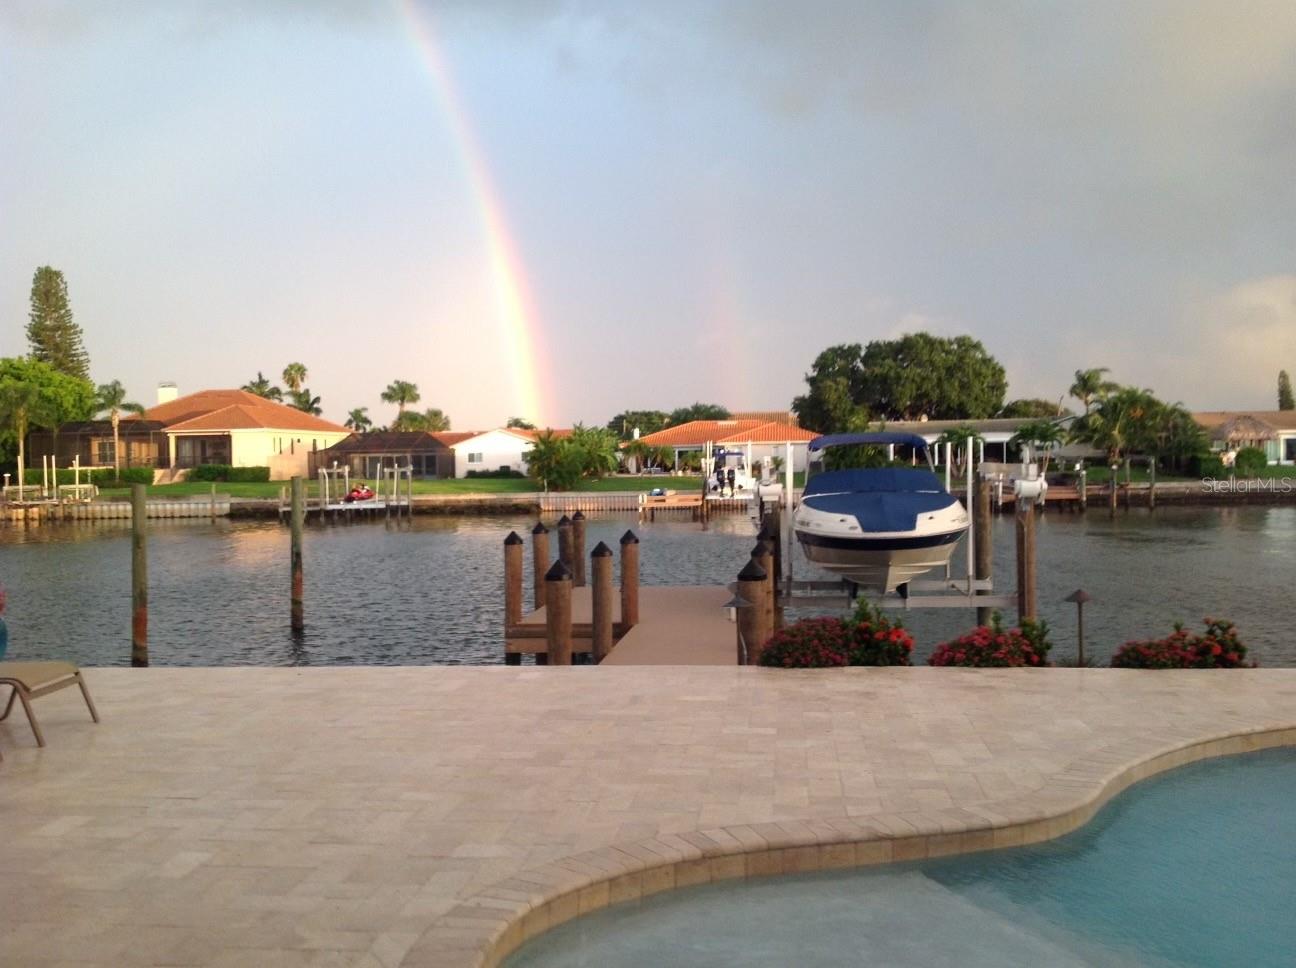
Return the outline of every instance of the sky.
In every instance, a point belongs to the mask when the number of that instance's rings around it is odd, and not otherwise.
[[[299,360],[331,420],[363,405],[382,424],[395,414],[378,396],[392,379],[410,380],[461,429],[488,428],[520,415],[543,426],[603,422],[624,409],[669,409],[701,400],[740,410],[786,409],[820,349],[918,331],[975,336],[1007,367],[1010,397],[1062,397],[1077,368],[1108,366],[1113,378],[1198,409],[1274,408],[1278,369],[1296,370],[1296,4],[1233,2],[1012,3],[500,0],[98,0],[8,0],[0,6],[0,355],[23,354],[32,272],[47,263],[64,272],[97,383],[120,378],[133,399],[149,405],[163,380],[185,392],[238,385]]]

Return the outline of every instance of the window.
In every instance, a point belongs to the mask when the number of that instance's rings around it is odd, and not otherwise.
[[[483,455],[480,451],[475,453],[471,452],[468,455],[468,463],[483,463]]]
[[[100,465],[110,465],[114,463],[114,449],[112,440],[97,440],[96,445],[95,462]]]
[[[1283,459],[1287,461],[1296,461],[1296,437],[1287,437],[1283,439],[1284,451],[1284,455]]]

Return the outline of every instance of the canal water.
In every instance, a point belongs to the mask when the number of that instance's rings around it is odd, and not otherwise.
[[[419,516],[410,529],[390,530],[379,524],[308,528],[305,545],[307,631],[296,637],[289,630],[288,530],[275,522],[161,520],[149,523],[150,653],[154,665],[230,665],[469,664],[502,662],[502,539],[513,529],[528,538],[534,518]],[[1233,619],[1253,656],[1266,666],[1296,666],[1296,638],[1288,612],[1296,582],[1296,508],[1166,508],[1162,509],[1044,515],[1039,522],[1039,609],[1053,629],[1055,659],[1075,652],[1075,609],[1062,599],[1081,586],[1095,598],[1086,608],[1086,650],[1104,662],[1127,639],[1167,634],[1176,619],[1195,626],[1207,615]],[[130,543],[128,522],[0,527],[0,578],[8,588],[9,659],[65,658],[87,665],[126,665],[130,654]],[[699,584],[732,581],[754,543],[755,524],[743,516],[721,517],[705,533],[693,522],[639,523],[632,514],[589,518],[588,549],[601,539],[613,547],[628,527],[640,534],[642,579],[645,584]],[[917,638],[916,661],[922,661],[935,645],[975,624],[971,610],[914,611],[904,619]],[[1013,581],[1013,520],[1005,515],[995,521],[995,566],[998,588],[1010,591]],[[815,573],[799,558],[798,578]],[[964,557],[962,546],[954,553],[958,569]],[[531,586],[527,546],[527,597]]]

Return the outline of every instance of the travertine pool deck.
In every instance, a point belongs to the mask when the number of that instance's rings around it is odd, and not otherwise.
[[[527,937],[585,910],[679,885],[727,877],[869,863],[1008,845],[1055,836],[1085,821],[1103,799],[1143,775],[1204,755],[1296,742],[1296,670],[1154,673],[1090,669],[1022,670],[870,669],[793,672],[731,667],[421,667],[417,668],[89,669],[86,676],[104,721],[94,726],[73,689],[36,701],[49,746],[38,751],[19,712],[0,727],[0,964],[31,966],[463,966],[492,963]]]

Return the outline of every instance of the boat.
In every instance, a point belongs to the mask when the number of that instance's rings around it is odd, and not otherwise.
[[[841,446],[904,446],[922,454],[929,467],[856,468],[812,473],[794,516],[794,530],[807,559],[822,568],[839,575],[863,589],[886,593],[901,589],[914,577],[947,564],[958,542],[971,523],[964,505],[949,493],[932,469],[926,440],[915,434],[888,432],[824,435],[809,443],[810,454]]]

